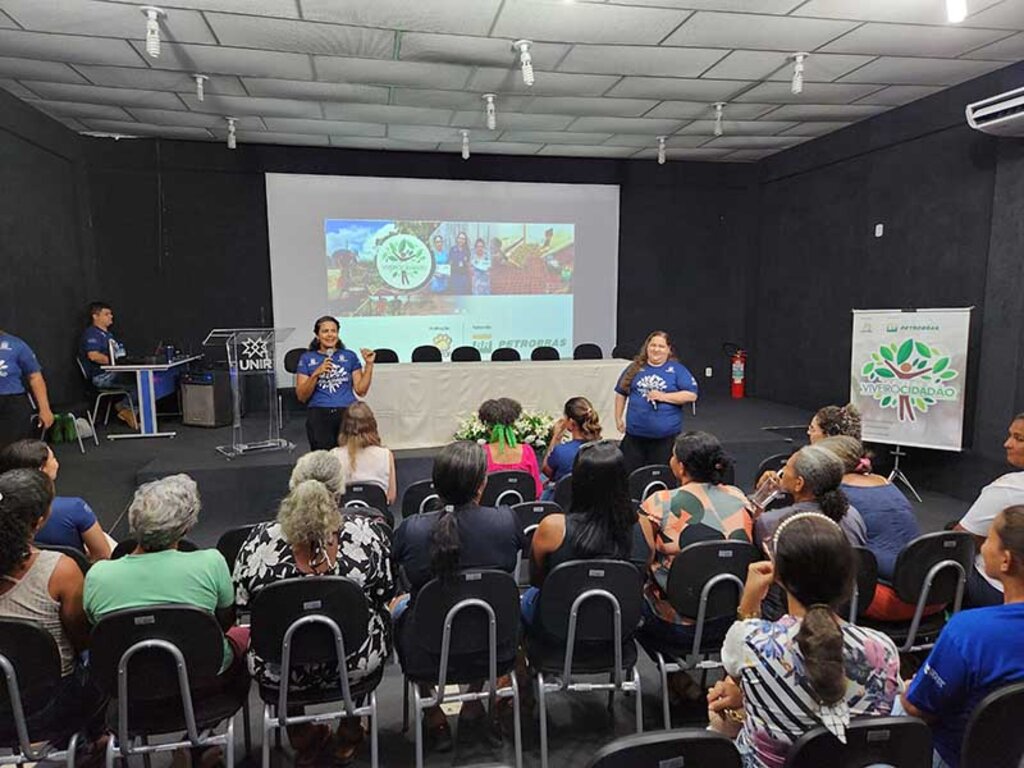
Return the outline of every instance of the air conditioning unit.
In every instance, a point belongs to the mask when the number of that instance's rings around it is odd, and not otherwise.
[[[965,111],[968,124],[975,129],[995,136],[1024,136],[1024,87],[966,105]]]

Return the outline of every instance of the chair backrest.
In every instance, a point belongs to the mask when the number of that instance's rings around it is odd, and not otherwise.
[[[873,599],[877,588],[878,576],[878,568],[876,556],[867,547],[853,547],[858,560],[858,565],[855,582],[856,586],[856,592],[850,603],[842,607],[837,611],[839,615],[845,617],[853,624],[857,618],[864,616]]]
[[[514,505],[532,501],[536,499],[536,484],[532,474],[522,471],[500,471],[487,474],[487,482],[480,502],[482,506]],[[530,446],[523,444],[522,451],[533,450]]]
[[[556,484],[554,492],[554,500],[566,513],[570,510],[572,499],[572,472],[562,477]]]
[[[37,541],[33,544],[40,549],[58,552],[72,559],[79,568],[84,577],[87,573],[91,564],[85,553],[80,550],[73,547],[59,545],[45,544]]]
[[[223,660],[224,635],[212,613],[190,605],[155,605],[117,611],[103,617],[92,631],[90,645],[90,676],[104,693],[113,697],[118,696],[118,667],[123,655],[136,644],[151,640],[164,641],[176,647],[184,659],[191,689],[217,676]],[[129,705],[176,696],[179,692],[177,665],[169,652],[155,648],[143,648],[133,654],[127,666]]]
[[[341,501],[343,507],[373,508],[383,512],[388,508],[386,492],[379,485],[367,483],[348,483]]]
[[[284,358],[284,365],[285,369],[288,373],[297,374],[298,364],[301,357],[308,350],[304,348],[294,348],[287,351]]]
[[[961,768],[1019,768],[1024,754],[1024,729],[1020,729],[1021,715],[1024,710],[1024,682],[1018,682],[998,689],[986,696],[975,708],[967,723],[960,759]]]
[[[222,534],[219,538],[216,545],[217,550],[222,554],[228,566],[229,572],[233,570],[239,551],[256,525],[253,524],[236,527],[229,529]]]
[[[477,362],[481,361],[480,351],[476,347],[470,346],[461,346],[454,348],[449,359],[453,362]]]
[[[25,620],[2,618],[0,622],[0,656],[10,664],[17,679],[17,686],[21,701],[23,715],[29,716],[49,704],[61,681],[61,662],[58,648],[52,635],[40,626]],[[4,723],[0,730],[7,730],[7,724],[14,721],[11,692],[4,671],[0,671],[0,722]]]
[[[846,729],[846,744],[841,744],[834,735],[823,727],[816,728],[804,734],[793,744],[785,763],[785,768],[822,768],[826,766],[837,768],[860,768],[877,764],[907,768],[930,768],[932,764],[932,741],[930,728],[919,719],[907,717],[866,717],[853,720]]]
[[[518,350],[510,347],[499,347],[492,352],[490,359],[492,361],[521,361],[521,356]]]
[[[402,495],[402,515],[403,519],[407,518],[412,515],[440,510],[443,505],[431,479],[414,482],[408,486]]]
[[[616,359],[631,360],[635,357],[637,348],[640,345],[632,345],[625,343],[619,343],[614,346],[612,352],[612,358]]]
[[[399,358],[395,350],[388,348],[377,348],[375,351],[375,363],[388,364],[392,364],[399,363]]]
[[[779,453],[768,456],[760,462],[756,471],[751,487],[756,487],[757,482],[765,472],[772,471],[777,471],[783,468],[783,467],[793,453],[789,453]]]
[[[905,602],[916,604],[921,593],[929,571],[939,563],[948,563],[935,577],[927,600],[928,604],[947,603],[952,602],[963,579],[973,566],[975,548],[973,537],[965,532],[944,531],[922,535],[910,542],[900,553],[897,558],[892,581],[898,597]]]
[[[512,511],[516,514],[521,531],[530,533],[541,521],[545,517],[550,514],[562,512],[562,508],[554,501],[534,501],[520,503],[512,506]]]
[[[266,661],[281,664],[283,642],[290,626],[307,616],[324,616],[335,622],[341,631],[346,656],[353,654],[362,646],[368,635],[369,607],[361,587],[350,579],[338,576],[306,576],[274,582],[259,590],[251,601],[251,644],[255,653]],[[337,659],[336,637],[326,624],[317,622],[298,627],[289,641],[290,663],[294,665],[329,663]]]
[[[603,351],[599,345],[592,343],[581,343],[575,347],[573,354],[573,359],[577,360],[592,359],[603,359]]]
[[[633,735],[617,739],[598,750],[587,764],[587,768],[677,768],[714,766],[714,768],[741,768],[742,760],[732,740],[721,734],[704,729],[689,728]]]
[[[497,647],[515,645],[520,621],[518,585],[510,574],[494,570],[469,570],[460,572],[447,582],[434,578],[420,590],[411,609],[412,633],[418,645],[431,656],[440,656],[447,612],[458,603],[465,600],[480,600],[488,604],[495,613]],[[449,654],[458,656],[487,654],[489,649],[489,618],[483,609],[466,608],[454,617],[450,639]]]
[[[110,559],[115,560],[132,553],[137,548],[138,544],[134,538],[127,538],[119,542],[112,551]],[[190,552],[198,550],[198,546],[193,542],[187,539],[181,539],[178,543],[178,550],[184,552]]]
[[[436,346],[430,345],[422,345],[415,348],[412,353],[411,361],[415,363],[422,362],[442,362],[442,357],[441,352]]]
[[[631,498],[637,499],[641,502],[653,493],[663,490],[672,489],[678,487],[678,481],[668,465],[653,464],[640,467],[629,474],[629,493]]]
[[[569,561],[556,566],[546,577],[539,596],[538,615],[545,632],[560,640],[567,640],[572,607],[577,598],[591,590],[602,590],[614,596],[619,606],[623,640],[628,640],[634,633],[641,617],[642,589],[642,577],[637,568],[626,562],[614,560],[597,559]],[[575,638],[577,642],[592,643],[611,643],[614,639],[614,610],[608,599],[594,598],[585,600],[578,608]]]
[[[560,358],[559,352],[556,348],[549,346],[540,346],[534,348],[531,352],[531,360],[535,361],[542,360],[559,360]]]
[[[760,559],[759,553],[751,543],[722,539],[721,540],[703,541],[686,546],[674,557],[669,573],[667,585],[667,598],[679,615],[696,621],[706,584],[715,581],[706,591],[705,622],[735,615],[750,564]],[[735,579],[718,578],[727,574]]]

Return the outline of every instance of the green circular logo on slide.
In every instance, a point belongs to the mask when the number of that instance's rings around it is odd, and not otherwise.
[[[418,238],[409,234],[397,234],[387,239],[378,246],[376,257],[377,270],[383,280],[391,287],[399,290],[410,291],[421,287],[430,277],[433,267],[433,258],[427,246]]]

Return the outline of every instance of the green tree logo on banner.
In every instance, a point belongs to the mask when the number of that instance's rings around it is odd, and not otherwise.
[[[915,412],[925,413],[940,401],[953,401],[959,397],[960,388],[950,382],[958,377],[960,373],[950,367],[950,357],[937,348],[912,338],[901,341],[884,344],[871,354],[871,359],[864,363],[860,371],[860,391],[862,395],[871,396],[882,409],[892,408],[896,410],[899,421],[916,421]]]

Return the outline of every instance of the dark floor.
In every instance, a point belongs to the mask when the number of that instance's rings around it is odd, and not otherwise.
[[[192,537],[203,546],[213,546],[220,531],[234,525],[271,518],[287,483],[287,474],[296,456],[305,450],[304,424],[300,413],[286,419],[285,435],[299,445],[294,452],[254,455],[228,461],[214,450],[216,445],[230,442],[230,429],[210,430],[180,426],[172,419],[162,420],[162,428],[179,430],[175,439],[107,441],[101,432],[99,447],[89,442],[83,457],[75,444],[56,447],[61,463],[59,493],[85,497],[115,539],[127,536],[127,525],[122,514],[138,481],[183,470],[196,475],[205,500],[200,523]],[[716,433],[736,460],[737,485],[750,486],[760,459],[802,444],[809,413],[791,407],[748,399],[743,401],[711,400],[701,402],[696,416],[687,417],[687,427]],[[610,719],[604,694],[554,695],[549,709],[551,765],[561,768],[583,766],[601,744],[633,731],[633,698],[618,696]],[[377,693],[380,712],[380,765],[389,767],[414,765],[412,734],[401,733],[402,683],[398,666],[390,666]],[[480,740],[458,744],[454,753],[427,755],[427,766],[452,766],[513,763],[511,749],[494,751]],[[964,513],[968,503],[919,489],[924,502],[913,502],[923,531],[938,530]],[[660,691],[656,668],[642,653],[639,664],[642,680],[645,729],[661,728]],[[399,494],[409,483],[429,477],[432,451],[398,451]],[[524,765],[539,765],[536,709],[524,716]],[[674,711],[674,725],[706,725],[702,702]],[[274,766],[291,765],[291,751],[286,749],[271,756]],[[249,703],[255,725],[261,710],[253,695]],[[355,764],[369,765],[369,755],[365,748]],[[154,759],[155,766],[166,766],[170,759],[162,755]],[[913,478],[913,465],[905,461],[902,468]],[[235,730],[241,748],[242,730],[240,720]],[[258,765],[258,750],[247,763]]]

